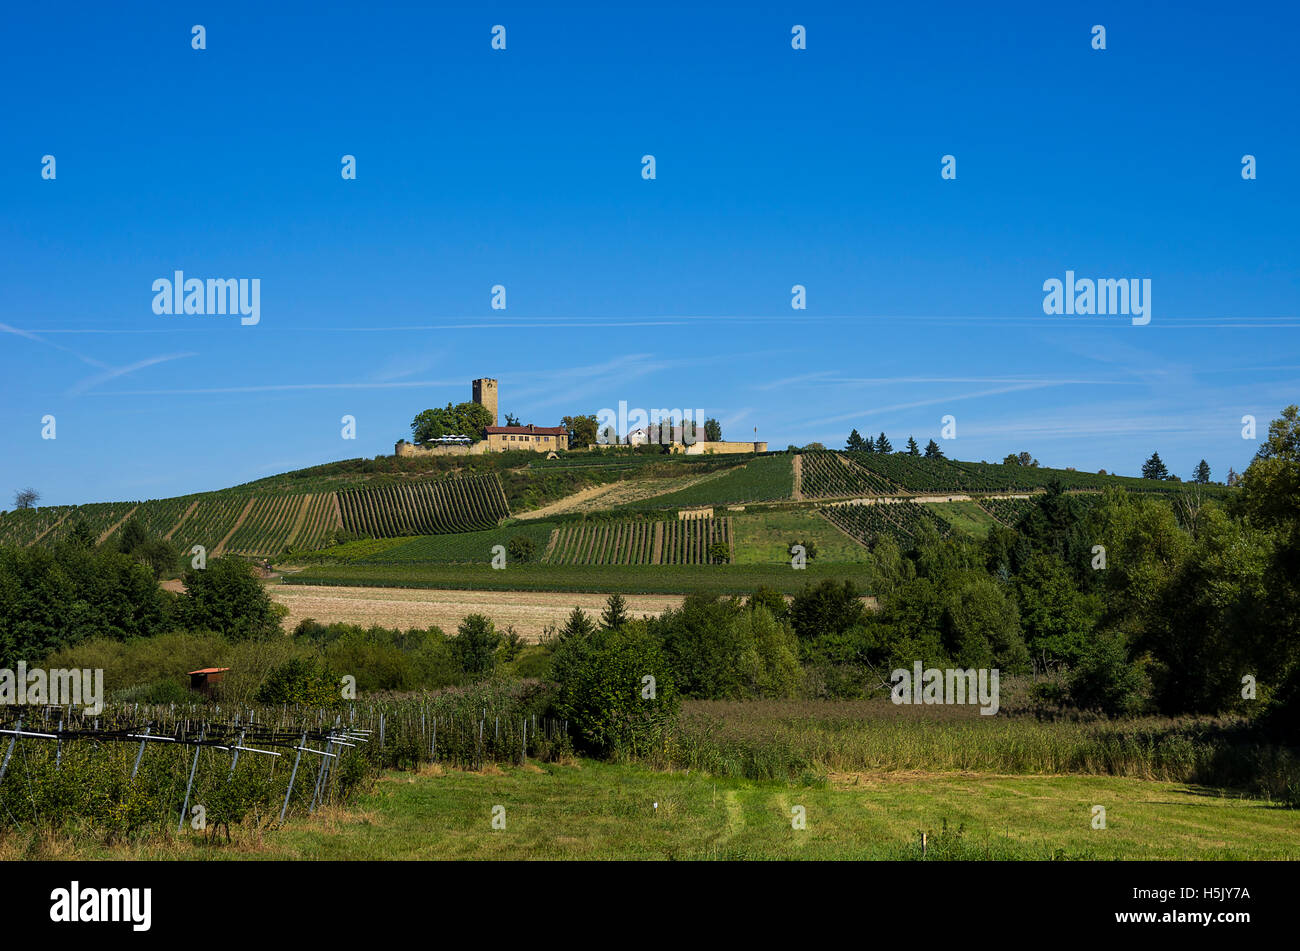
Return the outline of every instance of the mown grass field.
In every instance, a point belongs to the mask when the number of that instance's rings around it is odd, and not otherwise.
[[[869,551],[810,509],[788,509],[732,515],[731,520],[735,534],[736,563],[741,564],[761,564],[789,566],[791,557],[787,548],[793,541],[812,539],[818,548],[815,561],[847,563],[865,561]]]
[[[926,503],[926,507],[949,524],[954,531],[982,538],[987,535],[990,528],[995,524],[996,520],[976,502],[956,502]]]
[[[582,759],[572,763],[532,765],[468,772],[432,767],[417,773],[389,773],[353,805],[261,835],[240,831],[232,845],[203,845],[194,840],[164,840],[114,845],[49,837],[33,842],[16,837],[0,843],[0,858],[277,859],[307,860],[558,859],[736,860],[740,859],[921,860],[921,831],[927,832],[926,860],[1300,859],[1300,830],[1295,811],[1184,784],[1102,776],[1011,776],[958,773],[842,773],[814,786],[718,778],[701,773],[667,772]],[[1092,806],[1106,806],[1106,829],[1092,828]],[[493,806],[504,806],[505,829],[492,829]],[[795,806],[805,808],[806,829],[792,828]]]

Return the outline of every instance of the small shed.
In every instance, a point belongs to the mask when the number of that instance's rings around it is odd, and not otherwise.
[[[211,696],[216,685],[224,679],[224,675],[231,668],[204,668],[188,672],[191,679],[191,688],[207,696]]]

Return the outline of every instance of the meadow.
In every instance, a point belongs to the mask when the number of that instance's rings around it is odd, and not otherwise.
[[[775,860],[1021,860],[1300,859],[1300,838],[1293,811],[1195,786],[1108,776],[1007,776],[933,772],[844,774],[807,785],[720,777],[581,759],[470,771],[435,765],[413,772],[389,772],[350,805],[322,809],[314,819],[295,819],[272,833],[241,833],[230,845],[170,836],[110,844],[57,834],[0,838],[0,858],[307,860]],[[1107,806],[1107,828],[1092,828],[1092,806]],[[500,806],[505,828],[492,828],[493,809]],[[806,827],[794,829],[795,806],[802,807]]]

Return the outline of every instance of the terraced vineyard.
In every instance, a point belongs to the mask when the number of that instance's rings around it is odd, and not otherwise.
[[[509,511],[500,480],[495,473],[484,475],[402,485],[390,485],[337,493],[343,527],[350,531],[374,537],[389,537],[469,532],[494,527]]]
[[[905,544],[914,541],[924,526],[930,525],[943,537],[952,533],[947,523],[918,503],[904,501],[893,503],[855,504],[828,506],[820,510],[827,519],[864,545],[872,545],[881,537],[889,536]]]
[[[852,496],[889,495],[899,494],[902,490],[888,480],[837,453],[826,451],[810,451],[802,453],[802,491],[805,498],[813,499]]]
[[[728,563],[734,560],[734,537],[730,518],[704,518],[700,519],[651,521],[627,520],[568,525],[557,528],[554,545],[546,559],[547,564],[565,565],[709,565],[708,548],[719,541],[728,545],[729,550]]]

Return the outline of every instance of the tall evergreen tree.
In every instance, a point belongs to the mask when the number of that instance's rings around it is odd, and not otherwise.
[[[1152,456],[1142,465],[1142,477],[1146,479],[1157,480],[1167,480],[1169,476],[1168,469],[1160,458],[1157,452],[1153,452]]]
[[[619,629],[631,618],[627,612],[626,601],[620,593],[613,593],[607,600],[607,605],[601,615],[601,627],[608,629]]]
[[[1211,470],[1206,460],[1202,459],[1198,464],[1194,472],[1194,481],[1199,484],[1209,484],[1211,477]]]
[[[559,638],[561,642],[573,637],[583,637],[590,634],[596,630],[596,625],[586,613],[579,607],[575,606],[559,633]]]
[[[918,445],[913,437],[909,435],[907,446],[907,454],[910,456],[920,456],[920,451]],[[930,442],[933,446],[933,441]]]
[[[883,431],[882,431],[876,441],[876,452],[889,453],[893,452],[892,446],[890,442]]]
[[[846,451],[862,451],[866,443],[864,439],[855,427],[849,435],[846,442]]]
[[[941,459],[945,458],[943,451],[933,439],[930,439],[925,450],[925,458],[932,459]]]

